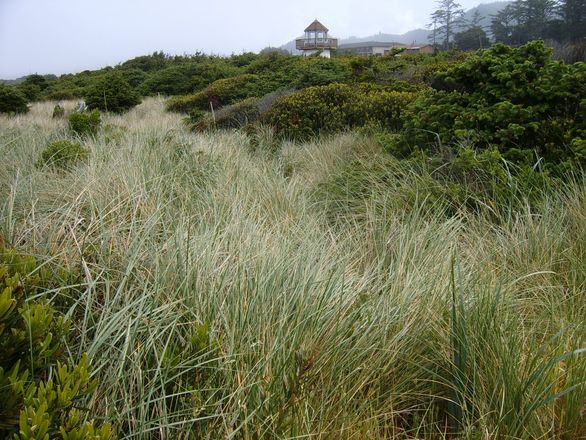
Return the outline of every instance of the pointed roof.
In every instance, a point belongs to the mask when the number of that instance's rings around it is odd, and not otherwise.
[[[305,29],[305,32],[316,32],[314,31],[323,32],[328,32],[329,30],[321,23],[316,19]]]

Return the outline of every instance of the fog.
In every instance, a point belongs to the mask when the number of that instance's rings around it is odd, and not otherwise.
[[[279,46],[302,34],[305,27],[316,18],[329,28],[332,35],[342,38],[350,36],[366,36],[380,32],[397,34],[426,25],[435,6],[434,2],[419,0],[407,2],[396,0],[302,0],[279,2],[265,0],[208,2],[181,0],[101,0],[97,1],[77,0],[0,0],[0,78],[9,79],[33,73],[47,73],[60,74],[114,65],[133,57],[161,50],[166,53],[175,54],[202,52],[225,55],[247,51],[257,51],[267,46]],[[460,1],[464,8],[475,7],[478,1]]]

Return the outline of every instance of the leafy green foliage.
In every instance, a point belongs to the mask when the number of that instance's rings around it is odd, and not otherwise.
[[[41,156],[41,160],[40,164],[57,168],[67,169],[79,162],[87,159],[89,155],[89,151],[83,147],[78,143],[67,140],[60,140],[49,143],[43,151]]]
[[[459,33],[455,34],[454,39],[454,44],[457,49],[462,51],[481,49],[489,47],[490,43],[486,33],[480,26],[472,27]]]
[[[119,72],[111,72],[106,74],[103,78],[92,86],[85,94],[86,103],[90,109],[98,109],[104,111],[108,111],[116,113],[122,113],[136,106],[141,102],[139,96],[132,88],[124,77]]]
[[[65,113],[65,112],[64,108],[61,105],[57,104],[56,104],[53,110],[52,118],[63,118]]]
[[[34,74],[26,77],[24,81],[17,86],[18,91],[29,101],[36,101],[40,99],[42,94],[49,86],[49,81],[43,75]]]
[[[10,114],[19,113],[26,113],[29,109],[27,105],[27,100],[13,88],[0,84],[0,113],[6,113]]]
[[[526,203],[536,206],[554,182],[547,172],[536,173],[529,167],[517,166],[506,161],[497,150],[488,150],[477,152],[468,148],[460,148],[450,157],[420,155],[400,160],[383,153],[393,148],[397,134],[376,132],[367,134],[357,152],[344,162],[344,166],[321,185],[315,195],[318,203],[323,205],[331,222],[335,224],[348,220],[354,222],[364,215],[369,200],[377,200],[382,194],[393,193],[393,209],[409,213],[424,201],[438,216],[449,218],[460,213],[496,212],[513,212]]]
[[[238,128],[258,120],[260,116],[259,103],[260,99],[252,97],[241,101],[235,104],[221,108],[213,116],[209,114],[205,117],[195,122],[191,127],[199,132],[210,128],[219,128],[223,129]]]
[[[206,117],[207,113],[201,110],[197,109],[192,109],[186,118],[184,118],[184,122],[188,125],[195,124],[199,122]]]
[[[580,42],[586,35],[586,4],[581,0],[563,0],[559,1],[547,0],[515,0],[497,13],[492,19],[491,28],[495,41],[504,43],[518,45],[536,39],[553,39],[559,42]]]
[[[496,148],[505,156],[518,150],[527,150],[532,154],[523,154],[525,165],[533,165],[543,159],[546,165],[564,163],[570,167],[584,164],[583,150],[571,146],[580,144],[586,129],[586,118],[579,116],[585,114],[584,86],[586,79],[586,65],[582,63],[568,65],[552,60],[550,52],[541,42],[533,42],[517,49],[495,44],[491,49],[476,54],[461,64],[436,74],[435,92],[422,95],[410,108],[410,116],[407,120],[405,139],[412,151],[420,149],[434,151],[441,146],[472,145],[478,148]]]
[[[257,96],[263,96],[259,86],[258,76],[250,74],[245,74],[229,78],[217,80],[211,84],[202,91],[192,95],[170,99],[167,104],[167,109],[173,111],[188,112],[193,109],[205,110],[218,109],[225,105],[231,104],[248,97]]]
[[[89,438],[98,440],[114,438],[110,426],[106,424],[99,428],[86,421],[78,401],[91,395],[97,384],[89,378],[91,372],[87,356],[83,355],[77,364],[69,363],[65,357],[66,341],[71,324],[46,301],[30,298],[37,294],[41,286],[53,284],[52,273],[45,268],[40,268],[34,258],[19,255],[13,251],[0,247],[0,434],[3,438],[47,440],[51,438],[78,439]]]
[[[296,139],[305,139],[323,133],[330,133],[354,127],[358,127],[370,124],[380,125],[388,129],[400,129],[403,123],[402,114],[409,102],[414,99],[415,94],[408,92],[398,92],[380,87],[365,85],[359,87],[342,84],[333,84],[326,86],[311,87],[278,99],[263,119],[270,124],[274,125],[278,134]]]
[[[74,133],[80,136],[91,135],[95,135],[97,132],[101,123],[100,113],[96,108],[90,112],[73,112],[67,117],[69,124],[69,129]]]

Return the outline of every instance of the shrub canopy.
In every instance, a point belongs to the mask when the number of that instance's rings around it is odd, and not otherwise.
[[[487,50],[479,52],[462,63],[436,74],[433,93],[423,94],[411,107],[406,126],[405,141],[411,145],[411,151],[422,149],[433,152],[438,146],[438,140],[445,146],[465,143],[480,148],[496,148],[507,157],[523,158],[533,164],[542,158],[551,163],[572,162],[585,164],[586,154],[583,141],[586,135],[586,63],[566,64],[553,60],[549,49],[545,48],[542,42],[536,41],[516,49],[498,44]]]
[[[273,106],[267,113],[264,120],[275,127],[278,134],[295,139],[305,139],[323,133],[329,133],[355,127],[370,125],[384,126],[388,129],[399,129],[403,126],[402,114],[407,105],[415,98],[416,94],[411,92],[401,92],[378,86],[368,85],[353,86],[345,84],[331,84],[326,86],[309,87],[298,92],[278,99]]]
[[[86,103],[90,109],[98,109],[102,111],[107,111],[117,113],[122,113],[138,105],[141,101],[138,94],[132,88],[124,77],[119,72],[111,72],[106,75],[92,87],[88,91],[85,96]]]
[[[27,100],[20,94],[15,90],[0,83],[0,113],[26,113],[29,109],[27,105]]]

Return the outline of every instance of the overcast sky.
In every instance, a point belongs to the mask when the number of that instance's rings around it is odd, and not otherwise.
[[[316,18],[328,27],[331,35],[343,38],[350,36],[368,36],[379,32],[399,34],[425,25],[435,5],[435,1],[427,0],[222,0],[0,0],[0,78],[9,79],[33,73],[66,73],[118,64],[130,58],[160,50],[172,54],[202,52],[227,55],[247,51],[257,51],[269,45],[279,46],[302,34],[305,27]],[[477,5],[480,0],[459,0],[463,7],[467,9]]]

